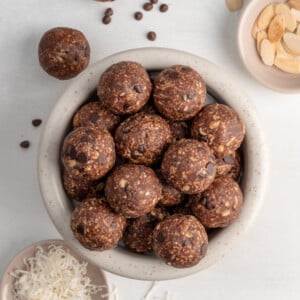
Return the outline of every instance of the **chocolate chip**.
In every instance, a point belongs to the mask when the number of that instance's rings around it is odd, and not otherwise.
[[[127,110],[130,106],[130,104],[126,103],[124,103],[123,106],[123,110]]]
[[[23,148],[29,148],[30,146],[30,142],[28,140],[24,140],[26,141],[22,141],[20,144],[20,147]]]
[[[134,89],[137,93],[142,93],[143,91],[142,86],[140,85],[136,85],[135,84]]]
[[[165,239],[162,233],[160,231],[157,236],[157,240],[158,242],[162,243],[166,240]]]
[[[160,12],[166,12],[168,9],[168,5],[166,4],[161,4],[159,8]]]
[[[233,157],[229,155],[227,157],[226,155],[223,159],[225,163],[232,164],[234,161]]]
[[[77,52],[75,52],[74,57],[74,61],[77,62],[79,61],[79,53]]]
[[[191,100],[192,99],[194,98],[194,94],[190,93],[187,93],[187,98]]]
[[[126,133],[125,134],[130,132],[131,130],[131,129],[127,127],[128,128],[124,128],[122,131],[122,133]]]
[[[156,33],[152,31],[148,32],[147,36],[148,40],[152,41],[156,40]]]
[[[204,153],[207,151],[202,147],[197,147],[197,150],[200,152]]]
[[[96,123],[99,119],[99,115],[95,112],[93,112],[93,113],[89,115],[89,120],[94,123]]]
[[[83,136],[80,138],[80,142],[85,143],[87,143],[89,140],[87,136]]]
[[[139,151],[137,152],[144,153],[145,151],[145,147],[143,145],[139,145],[137,149]]]
[[[88,159],[87,155],[83,152],[82,152],[78,154],[77,157],[77,161],[83,164],[84,162],[85,164],[88,160]]]
[[[74,146],[70,144],[66,147],[66,149],[65,154],[69,156],[70,156],[71,159],[75,159],[77,155],[77,152]]]
[[[40,126],[42,122],[42,120],[40,119],[33,119],[32,121],[32,125],[36,127]]]
[[[175,71],[167,71],[166,74],[170,79],[174,79],[175,80],[179,78],[179,74]]]
[[[143,8],[145,11],[149,11],[152,10],[153,6],[152,3],[147,2],[147,4],[146,2],[143,6]]]
[[[112,8],[107,8],[105,11],[104,15],[107,16],[112,16],[113,14],[114,13]]]
[[[135,12],[134,17],[135,19],[139,21],[140,20],[143,18],[143,13],[138,11],[139,12]]]
[[[205,205],[205,208],[209,210],[213,210],[215,207],[211,202],[207,201]]]
[[[87,57],[90,55],[90,49],[88,46],[84,51],[84,56]]]
[[[103,24],[107,25],[107,24],[111,23],[111,17],[107,15],[105,15],[102,20]]]
[[[209,162],[206,166],[206,170],[208,174],[213,174],[215,170],[214,164]]]
[[[205,178],[206,176],[206,174],[204,173],[200,173],[198,176],[201,178]]]
[[[82,224],[79,224],[76,228],[77,233],[81,234],[79,235],[84,235],[84,228]]]
[[[181,71],[182,70],[184,72],[190,72],[193,70],[189,67],[186,66],[182,67]]]
[[[192,238],[189,238],[185,239],[182,243],[182,245],[183,247],[192,245],[193,243],[192,242]]]
[[[206,206],[207,201],[207,197],[204,196],[200,198],[199,203],[204,206]]]
[[[205,242],[203,245],[202,243],[201,250],[200,251],[201,255],[205,255],[207,251],[208,246]]]

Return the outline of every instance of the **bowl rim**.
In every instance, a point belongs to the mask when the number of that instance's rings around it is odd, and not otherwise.
[[[258,72],[253,71],[253,69],[249,68],[247,63],[245,61],[244,56],[243,58],[242,46],[244,43],[242,42],[243,38],[242,39],[243,33],[243,24],[247,14],[252,10],[253,10],[253,6],[255,6],[257,2],[262,1],[260,0],[252,0],[254,1],[250,1],[244,6],[238,21],[238,28],[236,34],[236,44],[238,51],[240,59],[244,67],[252,77],[262,84],[266,87],[269,88],[274,91],[282,93],[292,94],[296,94],[300,92],[300,86],[295,88],[286,88],[283,86],[277,86],[272,84],[267,80],[266,80],[258,75]],[[267,6],[269,2],[270,3],[278,3],[274,0],[268,0],[268,2],[264,4]],[[280,0],[278,1],[285,2],[284,0]],[[274,65],[273,68],[275,68]],[[299,76],[300,78],[300,73]]]
[[[214,64],[205,59],[184,51],[158,47],[153,48],[141,48],[123,51],[104,58],[94,64],[72,81],[60,98],[56,102],[45,123],[39,146],[38,169],[39,186],[45,206],[52,221],[58,231],[65,240],[69,247],[76,251],[87,260],[108,271],[125,277],[142,280],[162,280],[173,279],[190,275],[206,268],[220,260],[231,249],[240,236],[246,232],[253,223],[263,202],[268,174],[268,152],[262,129],[256,112],[250,100],[240,87],[237,81]],[[63,110],[70,115],[75,112],[68,109],[69,102],[65,99],[72,97],[86,97],[86,92],[83,96],[80,89],[93,84],[95,90],[100,75],[107,67],[116,62],[125,60],[138,61],[148,69],[164,68],[171,65],[178,64],[189,65],[199,71],[202,76],[207,83],[208,88],[213,95],[224,100],[238,112],[247,125],[246,144],[251,159],[247,168],[249,175],[247,179],[248,184],[244,187],[245,199],[250,199],[243,205],[249,208],[244,209],[238,219],[227,228],[222,230],[222,234],[211,241],[207,255],[200,263],[193,267],[184,269],[173,268],[156,258],[146,255],[140,255],[128,252],[119,247],[110,251],[99,252],[87,250],[74,238],[69,225],[70,221],[65,217],[70,217],[70,204],[63,202],[61,198],[66,199],[65,193],[61,191],[62,187],[57,158],[61,141],[56,138],[56,134],[60,129],[57,118]],[[73,98],[70,107],[75,106]],[[253,203],[251,199],[257,200]],[[214,247],[214,251],[209,250]]]

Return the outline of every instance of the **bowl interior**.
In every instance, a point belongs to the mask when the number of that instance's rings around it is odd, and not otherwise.
[[[91,66],[77,78],[73,82],[57,102],[48,119],[40,142],[39,157],[39,181],[44,203],[53,222],[69,246],[75,250],[87,260],[108,271],[127,277],[145,280],[161,280],[182,277],[195,273],[208,267],[223,257],[232,247],[234,243],[240,236],[253,222],[263,200],[264,189],[268,163],[264,138],[255,112],[248,98],[240,88],[239,84],[216,66],[206,60],[187,53],[175,50],[156,48],[144,48],[119,53],[109,57]],[[203,77],[207,84],[209,92],[215,98],[220,100],[235,109],[246,124],[247,131],[244,144],[244,164],[245,172],[243,177],[242,188],[244,195],[244,205],[241,213],[237,220],[229,227],[218,232],[210,241],[207,255],[199,264],[191,268],[181,269],[170,267],[157,258],[151,255],[140,255],[132,253],[121,247],[112,250],[101,252],[87,250],[75,239],[70,228],[71,202],[66,196],[62,184],[60,172],[60,147],[72,117],[77,108],[85,102],[88,96],[96,87],[101,73],[114,63],[126,60],[140,62],[147,70],[162,69],[175,64],[189,65],[198,71]]]
[[[256,49],[256,42],[252,36],[252,31],[253,25],[263,8],[269,4],[275,2],[274,0],[253,0],[245,7],[241,16],[238,31],[237,41],[240,55],[244,65],[253,77],[266,86],[279,92],[292,93],[296,93],[300,92],[300,75],[290,74],[284,72],[275,67],[270,67],[263,64]],[[286,2],[285,0],[276,0],[276,2]]]

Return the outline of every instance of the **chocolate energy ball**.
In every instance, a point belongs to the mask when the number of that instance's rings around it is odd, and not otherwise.
[[[191,132],[193,138],[207,142],[217,157],[221,158],[229,155],[240,147],[245,135],[245,125],[236,112],[229,107],[223,104],[216,103],[205,106],[203,110],[196,116],[193,122]]]
[[[239,186],[234,180],[229,177],[220,176],[216,178],[214,182],[209,186],[209,188],[199,195],[195,195],[191,196],[192,204],[192,210],[194,214],[206,228],[222,228],[227,226],[234,221],[237,217],[241,209],[243,201],[243,196]]]
[[[169,265],[179,268],[184,268],[196,265],[205,255],[207,251],[208,239],[205,229],[195,217],[190,215],[172,215],[159,223],[155,228],[153,232],[153,241],[152,243],[155,254],[165,261]]]
[[[57,27],[46,32],[42,37],[39,43],[38,49],[39,61],[42,68],[50,75],[62,80],[73,78],[81,72],[88,66],[90,58],[90,47],[86,38],[82,32],[71,28],[61,27]]]
[[[109,132],[100,128],[90,127],[79,127],[68,134],[64,141],[62,151],[62,160],[66,169],[72,176],[82,178],[86,180],[96,180],[102,177],[114,166],[116,158],[114,141]]]
[[[173,143],[178,141],[183,138],[189,138],[190,136],[190,129],[187,123],[183,121],[176,121],[178,122],[172,121],[168,121],[168,123],[170,127],[172,135]]]
[[[217,159],[217,175],[228,176],[235,180],[238,180],[240,173],[241,166],[240,163],[240,155],[236,151],[222,158]]]
[[[206,86],[204,81],[200,75],[193,69],[187,66],[176,65],[163,70],[156,78],[154,86],[154,99],[155,105],[161,114],[167,118],[174,121],[187,120],[193,118],[201,109],[205,103],[206,93]]]
[[[127,227],[123,236],[123,240],[126,247],[135,252],[140,253],[152,252],[152,232],[156,225],[161,221],[168,216],[168,212],[161,206],[157,206],[149,213],[136,219],[133,219]]]
[[[99,127],[113,133],[116,128],[120,122],[120,117],[112,113],[102,105],[100,101],[95,102],[91,102],[86,104],[79,109],[75,114],[73,118],[73,128],[92,126],[93,127]]]
[[[207,145],[203,142],[191,139],[182,139],[176,143],[171,145],[165,153],[164,156],[161,167],[162,174],[164,178],[169,184],[185,194],[196,194],[206,189],[214,180],[216,172],[216,162],[214,156]]]
[[[109,204],[116,212],[121,214],[127,218],[136,218],[148,213],[155,207],[161,197],[161,192],[162,188],[159,180],[153,170],[143,165],[128,164],[124,164],[119,166],[111,173],[106,182],[105,189],[105,195]]]
[[[77,206],[72,213],[71,222],[71,228],[76,239],[85,247],[91,250],[97,250],[102,251],[116,247],[124,232],[126,225],[126,219],[122,216],[117,214],[105,203],[103,198],[92,198],[90,199],[86,199]]]
[[[162,198],[160,199],[160,203],[165,206],[172,206],[180,204],[184,199],[185,198],[184,194],[173,187],[169,185],[165,184],[162,184]]]
[[[105,106],[114,113],[121,115],[134,113],[140,110],[147,102],[150,96],[152,85],[148,74],[140,63],[126,61],[128,62],[120,62],[111,66],[102,74],[97,88],[98,96]]]
[[[125,120],[117,129],[115,133],[115,141],[117,153],[120,157],[129,162],[139,164],[150,165],[158,161],[161,157],[163,152],[171,142],[171,133],[169,125],[164,119],[157,115],[144,113],[143,112],[134,115]]]

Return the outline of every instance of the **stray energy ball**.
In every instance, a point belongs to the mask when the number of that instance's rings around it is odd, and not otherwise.
[[[207,142],[214,153],[219,159],[228,155],[229,155],[240,147],[245,135],[245,126],[244,124],[236,112],[226,105],[216,103],[205,106],[201,112],[194,119],[191,130],[192,138]]]
[[[42,68],[50,75],[59,79],[64,80],[69,79],[74,77],[84,70],[88,66],[90,58],[90,47],[88,42],[83,33],[74,29],[61,27],[57,27],[46,32],[42,37],[39,43],[38,49],[39,61]]]
[[[83,178],[86,180],[96,180],[102,177],[114,166],[116,158],[114,141],[109,132],[100,128],[88,127],[79,127],[68,134],[64,141],[62,151],[62,161],[67,171],[73,176]]]
[[[155,228],[153,232],[153,250],[155,254],[165,261],[169,265],[179,268],[184,268],[196,265],[205,255],[207,251],[208,239],[205,229],[195,217],[190,215],[172,215],[159,223]]]
[[[119,156],[128,162],[147,165],[150,165],[158,161],[161,157],[163,152],[171,142],[171,133],[169,125],[164,119],[159,116],[154,114],[138,113],[125,120],[117,129],[115,133],[115,137],[116,149]]]
[[[136,218],[146,214],[152,210],[158,202],[161,197],[161,192],[162,188],[159,180],[153,170],[142,165],[128,164],[124,164],[119,166],[111,173],[106,182],[105,190],[105,194],[108,203],[116,212],[121,214],[127,218]]]
[[[225,175],[230,177],[235,180],[238,180],[240,173],[241,166],[240,165],[240,157],[237,151],[232,153],[222,158],[217,159],[217,166],[216,164],[217,170],[217,174],[215,175]]]
[[[211,152],[208,146],[203,142],[191,139],[183,139],[178,142],[171,145],[165,153],[161,167],[161,171],[164,178],[168,183],[183,193],[188,194],[195,194],[204,190],[213,182],[216,172],[216,163],[214,155]]]
[[[152,232],[156,225],[161,221],[168,216],[168,213],[163,207],[157,206],[149,213],[136,219],[133,219],[127,227],[124,234],[123,239],[125,245],[131,250],[135,252],[140,253],[152,252]]]
[[[92,126],[93,127],[99,127],[103,129],[107,130],[112,133],[116,128],[120,122],[120,117],[113,114],[107,109],[102,105],[100,101],[95,102],[91,102],[86,104],[79,109],[75,114],[73,118],[73,128]]]
[[[140,110],[147,102],[150,96],[152,85],[148,74],[141,64],[134,62],[120,62],[113,65],[104,72],[101,77],[97,88],[98,96],[105,106],[114,113],[121,115],[134,113]]]
[[[193,69],[187,66],[176,65],[163,70],[156,78],[154,88],[154,99],[155,105],[161,114],[169,119],[174,121],[187,120],[193,118],[201,109],[205,103],[206,93],[206,84],[200,75]]]
[[[209,188],[199,195],[195,195],[191,196],[192,204],[192,209],[193,213],[200,221],[205,227],[210,228],[223,228],[227,226],[234,221],[237,217],[241,209],[243,201],[243,196],[238,184],[234,180],[229,177],[218,177],[209,187]]]
[[[71,219],[71,227],[75,237],[85,247],[91,250],[95,250],[102,251],[116,247],[124,232],[126,224],[126,219],[122,216],[117,214],[104,202],[104,198],[90,198],[92,199],[87,199],[79,204],[73,211]]]

